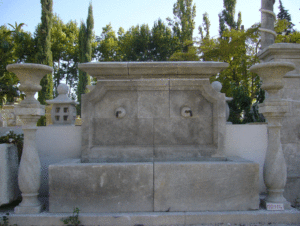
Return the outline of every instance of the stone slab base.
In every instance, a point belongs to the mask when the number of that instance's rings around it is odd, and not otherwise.
[[[49,166],[49,212],[54,213],[72,213],[74,207],[78,207],[82,213],[156,212],[221,211],[238,211],[255,210],[259,209],[259,166],[255,163],[241,159],[228,158],[223,161],[188,161],[129,163],[82,163],[78,160],[70,160],[63,163],[54,164]]]
[[[281,211],[268,211],[264,210],[250,211],[238,211],[216,212],[159,212],[155,213],[151,212],[127,213],[111,213],[107,214],[101,213],[79,213],[79,219],[82,225],[94,226],[98,225],[105,226],[131,226],[135,225],[152,226],[157,226],[161,225],[168,226],[174,225],[178,226],[197,225],[223,224],[225,225],[229,224],[246,225],[270,225],[274,224],[293,225],[299,225],[300,219],[300,211],[294,209]],[[19,226],[29,226],[33,225],[38,226],[62,226],[64,225],[61,220],[63,218],[68,218],[72,214],[60,213],[51,213],[46,212],[39,214],[15,214],[11,213],[9,216],[9,225],[17,224]],[[4,215],[4,213],[0,213],[0,217]]]
[[[36,214],[40,213],[42,209],[42,205],[38,205],[40,206],[19,206],[15,207],[14,211],[15,211],[16,214]]]

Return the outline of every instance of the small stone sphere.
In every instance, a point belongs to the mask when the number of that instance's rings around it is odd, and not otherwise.
[[[57,88],[58,94],[67,94],[69,90],[69,89],[68,85],[64,84],[59,84]]]
[[[218,81],[214,81],[211,85],[214,90],[218,92],[221,92],[222,86],[222,84]]]

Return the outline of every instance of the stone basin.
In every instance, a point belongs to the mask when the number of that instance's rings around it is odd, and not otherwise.
[[[239,158],[221,157],[199,157],[199,158],[176,161],[137,162],[111,163],[81,163],[81,159],[72,159],[49,166],[49,211],[53,213],[66,212],[73,212],[73,207],[78,207],[81,212],[100,213],[107,212],[160,212],[210,211],[255,210],[259,208],[259,164]]]

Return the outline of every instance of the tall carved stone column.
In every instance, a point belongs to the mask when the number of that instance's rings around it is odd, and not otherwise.
[[[260,8],[261,14],[261,28],[258,29],[261,31],[261,49],[263,49],[274,43],[277,34],[274,30],[274,21],[276,20],[276,16],[273,11],[273,6],[275,2],[275,0],[261,0],[261,10]]]
[[[16,74],[19,79],[21,84],[19,88],[22,91],[26,93],[26,99],[15,107],[15,114],[20,116],[22,123],[22,127],[24,134],[24,145],[20,164],[18,177],[19,187],[22,193],[22,202],[15,209],[15,213],[21,214],[40,213],[42,206],[38,199],[38,191],[40,186],[41,174],[40,170],[41,166],[36,146],[36,132],[37,128],[36,123],[41,116],[45,114],[45,106],[41,105],[34,97],[35,93],[41,89],[40,82],[43,76],[53,71],[52,67],[36,64],[12,64],[7,66],[7,70]]]
[[[281,122],[283,117],[288,110],[288,103],[280,99],[278,91],[283,88],[284,84],[283,76],[288,72],[294,70],[295,68],[294,64],[285,62],[268,62],[255,65],[250,68],[250,71],[258,74],[263,80],[262,88],[268,92],[269,96],[264,103],[259,106],[260,107],[259,112],[263,114],[268,121],[268,146],[266,154],[263,173],[264,177],[264,181],[267,188],[267,195],[263,203],[267,209],[290,209],[290,204],[283,196],[284,189],[286,182],[287,174],[287,170],[280,140],[280,136]]]

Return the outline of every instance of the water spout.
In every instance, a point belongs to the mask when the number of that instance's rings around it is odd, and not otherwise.
[[[116,116],[118,119],[119,115],[123,112],[121,111],[116,111]]]
[[[192,111],[193,110],[186,110],[185,113],[188,114],[189,112],[190,116],[191,118],[193,116]]]

